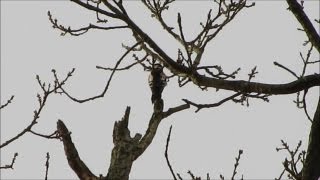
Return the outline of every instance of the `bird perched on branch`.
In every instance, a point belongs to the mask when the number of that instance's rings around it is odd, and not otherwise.
[[[160,100],[162,100],[162,92],[167,83],[167,78],[165,74],[163,72],[163,66],[160,64],[154,64],[152,68],[151,72],[148,79],[148,82],[152,92],[152,96],[151,99],[152,103],[154,103]]]

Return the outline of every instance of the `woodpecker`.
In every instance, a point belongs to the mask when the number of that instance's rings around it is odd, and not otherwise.
[[[154,64],[148,79],[148,82],[152,92],[151,100],[153,104],[154,103],[157,101],[162,100],[161,95],[163,90],[167,83],[167,78],[165,74],[163,72],[163,66],[160,64]]]

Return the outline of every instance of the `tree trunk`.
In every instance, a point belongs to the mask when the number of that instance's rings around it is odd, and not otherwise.
[[[135,155],[137,150],[137,146],[138,142],[141,137],[141,135],[136,133],[135,137],[131,138],[130,136],[130,132],[128,128],[128,124],[130,111],[130,107],[127,107],[125,113],[124,117],[119,121],[115,122],[113,132],[113,141],[114,145],[111,156],[111,162],[109,167],[107,176],[103,179],[110,180],[128,180],[131,169],[133,162],[136,158]]]
[[[317,108],[314,116],[309,137],[309,141],[307,153],[302,175],[302,180],[317,180],[320,176],[320,96],[319,98]]]
[[[126,145],[125,143],[121,145],[119,145],[113,148],[112,153],[111,159],[111,163],[109,167],[108,174],[106,178],[108,180],[128,180],[131,169],[133,163],[132,158],[132,151],[130,147],[130,145]]]

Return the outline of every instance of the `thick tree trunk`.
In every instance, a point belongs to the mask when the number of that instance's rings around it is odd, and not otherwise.
[[[302,180],[318,180],[319,177],[320,179],[320,96],[319,98],[317,108],[314,116],[309,137],[309,141],[307,153],[302,175]]]
[[[126,145],[124,142],[124,144],[114,147],[112,151],[111,162],[106,179],[111,180],[128,180],[131,169],[133,163],[132,156],[132,150],[130,147],[130,145]]]
[[[136,159],[135,156],[137,150],[137,146],[138,142],[141,137],[141,135],[140,134],[136,134],[134,138],[130,138],[130,132],[128,128],[128,124],[130,111],[130,107],[127,107],[124,117],[119,121],[115,122],[113,132],[113,139],[114,147],[112,151],[111,158],[111,162],[108,171],[108,173],[105,179],[110,180],[128,180],[132,165],[134,160]]]
[[[103,179],[110,180],[128,180],[131,168],[133,163],[148,147],[151,143],[156,133],[161,120],[177,112],[181,111],[190,107],[187,103],[173,108],[169,108],[168,111],[163,112],[163,100],[160,101],[156,101],[154,106],[155,110],[149,122],[148,128],[143,138],[142,135],[137,133],[132,139],[130,136],[130,131],[128,128],[128,124],[130,111],[130,107],[127,107],[124,117],[119,121],[115,122],[113,132],[113,137],[114,147],[112,151],[111,160],[107,176]]]

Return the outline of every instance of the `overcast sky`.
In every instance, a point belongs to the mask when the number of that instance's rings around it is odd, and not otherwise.
[[[47,15],[48,9],[61,24],[77,28],[95,21],[95,14],[84,9],[69,1],[1,1],[1,105],[12,95],[16,95],[13,103],[1,111],[1,142],[13,137],[30,123],[33,117],[33,112],[38,106],[36,94],[41,91],[35,79],[37,73],[43,81],[49,82],[53,80],[51,69],[56,69],[57,73],[62,77],[74,67],[76,71],[65,87],[73,95],[80,98],[90,97],[102,92],[110,73],[95,68],[96,65],[112,67],[125,51],[120,44],[133,45],[133,39],[129,30],[102,31],[94,30],[82,36],[74,37],[69,35],[61,36],[59,31],[52,28]],[[296,108],[294,102],[296,94],[283,96],[272,96],[269,103],[251,99],[249,107],[229,102],[212,109],[204,109],[197,113],[193,107],[185,111],[173,115],[162,122],[152,143],[142,156],[134,162],[130,175],[131,179],[160,179],[171,178],[170,172],[166,164],[164,153],[167,134],[170,126],[173,125],[169,154],[173,169],[184,177],[189,179],[187,171],[191,170],[195,175],[204,177],[209,172],[212,178],[218,178],[221,173],[227,178],[231,177],[235,158],[240,148],[244,150],[238,173],[248,179],[267,178],[274,179],[282,172],[282,163],[286,154],[275,150],[280,144],[281,139],[286,140],[292,148],[300,141],[304,141],[302,147],[306,148],[310,124],[302,110]],[[287,10],[286,1],[258,1],[254,7],[243,11],[207,46],[203,61],[203,65],[221,65],[227,73],[241,67],[238,79],[246,80],[251,69],[256,65],[259,73],[254,81],[266,83],[287,83],[296,79],[290,74],[273,65],[274,60],[285,65],[300,74],[302,69],[302,63],[298,52],[306,53],[307,48],[302,45],[307,38],[303,32],[297,30],[300,26],[291,12]],[[56,120],[63,120],[71,132],[73,140],[82,159],[96,175],[107,173],[111,153],[113,124],[123,116],[126,106],[132,106],[129,125],[132,134],[145,132],[152,112],[151,95],[147,82],[148,72],[144,71],[139,65],[129,71],[116,73],[106,96],[91,102],[80,104],[73,102],[64,96],[54,95],[49,98],[38,124],[34,126],[34,131],[45,134],[52,133],[56,128]],[[75,179],[77,175],[68,167],[61,141],[44,139],[27,133],[18,140],[1,150],[1,166],[10,162],[14,152],[19,153],[13,170],[1,170],[1,179],[43,179],[45,174],[46,151],[51,153],[49,179]],[[171,26],[176,26],[177,12],[181,12],[186,38],[192,38],[200,29],[199,22],[204,20],[213,3],[209,1],[179,1],[169,9],[165,18]],[[178,44],[174,39],[167,35],[142,4],[138,1],[131,1],[124,4],[135,22],[147,33],[172,57],[176,58]],[[165,109],[182,104],[182,97],[200,103],[215,103],[233,92],[211,90],[205,92],[191,84],[179,89],[176,79],[171,79],[163,93]],[[311,88],[307,96],[309,113],[313,116],[320,88]],[[305,1],[305,10],[312,20],[319,17],[319,1]],[[307,74],[319,73],[319,66],[309,66]],[[122,65],[130,64],[134,60],[130,54]],[[319,60],[318,54],[314,52],[311,59]]]

